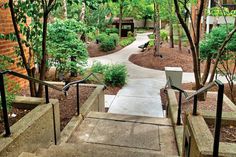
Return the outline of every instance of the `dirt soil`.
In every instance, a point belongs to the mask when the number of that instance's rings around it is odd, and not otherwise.
[[[101,45],[94,43],[96,42],[90,42],[88,45],[88,52],[90,57],[95,57],[102,56],[117,52],[118,51],[122,49],[124,47],[122,47],[118,45],[115,49],[115,50],[110,51],[106,52],[102,51],[99,46]]]
[[[71,87],[68,92],[66,97],[62,92],[58,91],[56,91],[52,89],[49,88],[49,94],[50,98],[58,99],[59,100],[60,110],[61,131],[75,114],[76,115],[77,108],[76,104],[76,89],[75,87]],[[12,109],[9,113],[9,118],[10,126],[12,125],[29,112],[30,112],[30,110],[26,110],[14,108],[12,108]],[[83,103],[84,103],[94,90],[96,88],[92,87],[80,87],[79,91],[80,93],[80,108]],[[4,125],[2,120],[0,120],[0,133],[2,133],[4,129]],[[25,90],[20,94],[25,95],[29,95],[29,90]],[[15,113],[16,117],[12,117],[11,115]]]
[[[184,47],[183,47],[181,52],[180,53],[177,46],[174,47],[176,48],[169,48],[167,43],[164,43],[161,48],[160,51],[160,53],[162,57],[155,57],[153,56],[154,50],[154,48],[148,48],[143,52],[142,53],[140,48],[140,53],[136,54],[132,54],[129,58],[130,61],[135,64],[143,67],[160,70],[164,70],[164,67],[182,67],[183,71],[186,72],[193,72],[193,62],[192,57],[188,50],[188,48]]]
[[[221,137],[220,141],[223,142],[231,142],[235,143],[236,141],[236,126],[222,126],[221,133]],[[201,110],[206,110],[215,111],[216,109],[216,96],[214,96],[209,93],[207,93],[207,100],[202,102],[198,102],[198,109]],[[184,118],[184,112],[192,112],[192,106],[193,102],[187,103],[182,97],[183,102],[182,107],[182,118]],[[161,98],[164,108],[166,108],[167,98],[166,92],[163,87],[160,91]],[[194,86],[194,84],[192,83],[184,83],[186,84],[182,84],[182,89],[187,90],[192,90]],[[230,107],[225,104],[223,104],[223,111],[228,112],[233,111]],[[229,97],[230,93],[229,87],[226,83],[225,85],[225,89],[224,93]],[[212,134],[214,134],[214,125],[212,125],[208,124],[210,131],[211,129]],[[217,88],[215,87],[210,90],[211,91],[217,91]],[[178,101],[178,94],[176,94],[177,99]],[[235,92],[234,94],[234,98],[236,98]]]
[[[220,141],[221,142],[236,143],[236,126],[231,125],[227,125],[225,126],[221,126]],[[210,130],[213,136],[214,136],[214,125],[210,124],[208,124]]]

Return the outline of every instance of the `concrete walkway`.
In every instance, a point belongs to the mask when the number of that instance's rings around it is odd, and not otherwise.
[[[138,34],[135,42],[121,50],[115,53],[108,55],[99,57],[91,58],[90,57],[89,62],[90,66],[94,61],[98,61],[104,64],[113,64],[117,63],[126,65],[128,72],[128,77],[127,84],[120,90],[116,96],[106,96],[106,101],[109,108],[108,112],[112,113],[116,113],[133,115],[148,116],[159,117],[163,117],[163,113],[160,95],[160,89],[164,87],[166,83],[165,72],[163,71],[145,68],[136,65],[130,62],[128,59],[131,54],[139,53],[142,51],[137,47],[148,41],[148,32],[143,34]],[[194,82],[194,77],[193,73],[183,73],[183,83],[188,82]]]

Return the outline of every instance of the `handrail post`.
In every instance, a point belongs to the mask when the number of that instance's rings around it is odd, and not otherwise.
[[[80,112],[80,106],[79,93],[79,83],[77,83],[76,86],[77,100],[77,113],[79,116]]]
[[[181,111],[182,97],[182,93],[183,92],[179,91],[179,96],[178,109],[178,113],[177,117],[178,115],[177,120],[177,125],[181,125]]]
[[[4,84],[4,77],[2,73],[0,73],[0,91],[1,95],[2,109],[4,121],[5,133],[6,134],[3,136],[8,137],[11,135],[9,123],[8,116],[7,107],[6,96]]]
[[[48,87],[49,86],[45,85],[45,91],[46,103],[47,105],[49,102],[49,98]]]
[[[219,147],[220,133],[221,127],[222,111],[223,100],[224,90],[224,84],[219,81],[216,81],[217,85],[218,85],[218,89],[217,104],[216,116],[215,125],[214,136],[213,155],[214,157],[218,157]]]
[[[194,97],[193,111],[193,115],[196,116],[197,114],[197,110],[198,96],[196,94]]]

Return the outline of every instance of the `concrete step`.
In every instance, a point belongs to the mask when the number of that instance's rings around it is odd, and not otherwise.
[[[22,152],[18,157],[39,157],[41,156],[36,156],[36,154],[26,152]]]
[[[115,146],[102,145],[98,144],[81,143],[79,144],[65,144],[58,146],[52,146],[48,149],[42,149],[36,152],[36,155],[42,157],[175,157],[173,156],[169,156],[155,151],[147,150],[142,150],[138,149],[130,148]]]
[[[79,127],[78,126],[74,132],[67,141],[67,143],[79,144],[82,143],[96,144],[110,146],[116,146],[120,148],[128,148],[143,151],[154,152],[158,152],[159,154],[178,155],[175,138],[174,135],[173,128],[169,119],[165,118],[148,117],[127,115],[108,113],[90,112]]]
[[[90,112],[87,116],[86,118],[94,118],[99,119],[114,120],[119,121],[134,122],[138,123],[153,124],[159,125],[172,126],[171,121],[169,118],[152,117],[142,116],[129,115],[121,114],[112,113],[96,112]]]

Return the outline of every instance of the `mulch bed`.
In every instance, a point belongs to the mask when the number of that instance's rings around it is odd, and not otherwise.
[[[221,133],[221,137],[220,141],[223,142],[231,142],[235,143],[236,141],[236,126],[222,126]],[[215,96],[209,93],[207,93],[207,97],[206,101],[198,101],[198,110],[204,110],[215,111],[216,109],[216,94]],[[189,113],[192,112],[193,105],[193,102],[186,102],[184,97],[183,99],[182,97],[182,118],[184,119],[185,112]],[[166,93],[163,87],[160,91],[161,99],[161,100],[165,110],[166,107],[167,99],[167,97]],[[186,83],[182,84],[182,89],[187,90],[192,90],[194,86],[194,84],[192,83]],[[223,106],[223,111],[228,112],[233,111],[229,106],[224,103]],[[226,94],[229,98],[230,93],[229,87],[226,83],[225,85],[225,96]],[[214,134],[214,125],[210,124],[209,123],[209,128],[212,133],[213,136]],[[209,90],[212,91],[217,91],[217,90],[216,86]],[[176,97],[178,102],[178,92],[176,92]],[[234,92],[235,98],[236,96]]]
[[[10,111],[8,113],[9,121],[9,125],[11,126],[15,123],[25,115],[31,111],[29,110],[25,110],[19,109],[12,107]],[[3,118],[2,114],[2,110],[0,110],[1,114],[0,112],[0,118],[1,116],[0,121],[0,134],[1,134],[5,131],[3,119],[2,116]]]
[[[75,87],[71,87],[68,92],[66,97],[62,92],[61,92],[49,88],[49,95],[51,99],[58,99],[59,101],[60,109],[60,113],[61,129],[61,131],[75,114],[76,114],[77,110],[76,101],[77,103],[76,93],[76,89]],[[9,115],[15,114],[17,116],[15,117],[11,117],[10,115],[9,120],[10,126],[12,125],[29,112],[31,111],[29,110],[17,109],[13,107],[11,111],[10,110]],[[83,103],[84,103],[94,90],[96,88],[92,87],[80,87],[80,108]],[[0,132],[1,134],[4,130],[4,126],[3,121],[0,121]],[[29,90],[27,89],[20,92],[23,95],[29,95]]]
[[[117,52],[118,51],[122,49],[124,47],[122,47],[118,45],[115,49],[111,51],[105,52],[100,49],[100,45],[95,43],[96,42],[90,42],[88,45],[88,52],[90,57],[95,57],[102,56]]]
[[[160,70],[164,70],[165,67],[182,67],[183,71],[186,72],[193,72],[193,64],[192,55],[189,53],[188,48],[184,47],[183,47],[181,52],[180,53],[177,46],[174,47],[176,48],[169,48],[167,43],[164,43],[161,48],[160,51],[160,55],[161,53],[162,57],[155,57],[153,56],[154,52],[154,48],[150,48],[150,47],[143,52],[141,52],[137,54],[133,54],[129,57],[129,61],[137,65],[148,68]],[[201,65],[202,67],[203,69],[203,65]]]
[[[225,126],[221,126],[220,141],[221,142],[236,143],[236,126],[231,125],[227,125]],[[214,125],[210,124],[208,124],[208,126],[213,136],[214,136]]]

